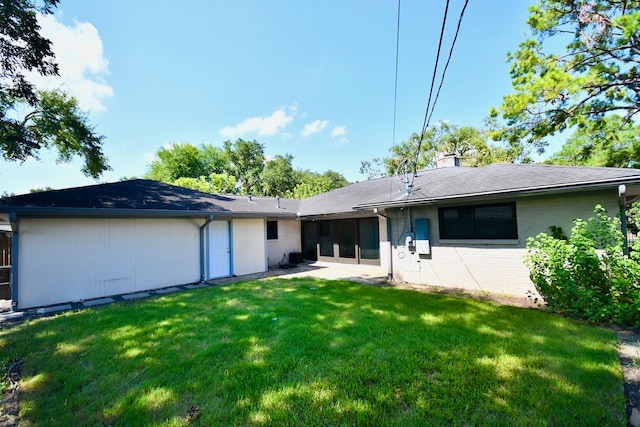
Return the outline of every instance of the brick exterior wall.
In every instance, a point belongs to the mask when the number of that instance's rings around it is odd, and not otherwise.
[[[529,277],[529,272],[523,261],[527,239],[544,232],[548,234],[550,225],[561,227],[566,235],[570,234],[574,219],[591,217],[596,204],[602,204],[611,216],[618,214],[617,189],[604,191],[527,197],[479,202],[475,205],[500,202],[516,202],[518,238],[511,240],[441,240],[439,236],[438,206],[413,207],[386,211],[391,221],[391,237],[393,272],[395,279],[412,283],[512,295],[525,297],[527,291],[535,292],[535,288]],[[420,255],[411,252],[405,245],[404,236],[411,230],[416,218],[428,218],[430,226],[431,255]],[[381,265],[385,265],[386,260],[381,260]]]

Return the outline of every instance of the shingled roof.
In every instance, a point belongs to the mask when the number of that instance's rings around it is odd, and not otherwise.
[[[183,216],[198,216],[212,213],[240,216],[296,216],[300,201],[290,199],[280,199],[278,207],[278,200],[273,197],[252,197],[232,195],[218,195],[201,192],[150,180],[136,179],[126,181],[26,194],[0,199],[0,211],[11,211],[33,213],[46,211],[52,213],[59,212],[69,214],[76,212],[85,214],[92,213],[101,214],[124,213],[131,214],[135,212],[139,214],[177,214]]]
[[[633,196],[640,196],[640,170],[634,169],[569,166],[506,164],[494,164],[480,168],[450,167],[420,171],[412,180],[411,191],[407,194],[405,184],[396,177],[387,177],[360,182],[303,200],[277,199],[273,197],[253,197],[233,195],[218,195],[200,192],[155,181],[141,179],[14,196],[0,199],[0,212],[92,215],[159,215],[200,216],[210,214],[229,216],[265,217],[305,217],[336,214],[357,214],[360,210],[466,200],[488,197],[495,198],[555,192],[569,192],[602,188],[612,188],[620,184],[631,185]]]
[[[408,195],[404,183],[396,177],[388,177],[362,182],[328,192],[303,201],[300,214],[306,216],[325,214],[354,212],[364,209],[424,204],[484,197],[494,197],[556,192],[578,191],[583,189],[610,188],[622,184],[640,184],[640,170],[636,169],[548,165],[540,164],[493,164],[482,168],[451,167],[419,171],[417,176],[411,179],[412,187]]]

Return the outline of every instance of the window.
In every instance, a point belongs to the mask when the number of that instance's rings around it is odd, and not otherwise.
[[[267,239],[270,240],[277,240],[278,238],[278,222],[276,221],[267,221]]]
[[[441,239],[517,239],[517,227],[515,203],[474,206],[451,207],[443,208],[439,208],[439,226]]]

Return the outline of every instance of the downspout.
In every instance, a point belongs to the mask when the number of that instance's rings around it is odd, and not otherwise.
[[[18,299],[19,295],[18,282],[19,273],[18,269],[19,263],[19,221],[15,212],[9,212],[9,219],[12,231],[11,260],[11,275],[10,279],[11,287],[11,309],[16,310],[19,304]]]
[[[200,240],[200,283],[204,283],[205,279],[205,264],[206,244],[208,239],[205,239],[206,228],[213,220],[213,215],[211,214],[207,216],[204,224],[200,228],[200,236],[199,234]]]
[[[622,183],[618,188],[619,203],[620,213],[621,227],[621,231],[623,235],[623,254],[628,257],[629,255],[629,251],[627,231],[626,201],[626,186]]]
[[[379,212],[378,208],[374,208],[374,213],[377,215],[386,219],[387,237],[388,249],[387,276],[387,280],[393,280],[393,259],[391,237],[391,219],[386,215]]]

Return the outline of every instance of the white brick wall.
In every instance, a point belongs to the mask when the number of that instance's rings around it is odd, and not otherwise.
[[[300,239],[301,227],[300,223],[297,219],[291,220],[283,220],[281,219],[277,221],[278,223],[278,239],[267,240],[268,258],[268,266],[277,266],[282,260],[285,254],[284,260],[285,264],[289,262],[288,257],[290,252],[301,252],[301,237]]]
[[[392,232],[391,236],[394,278],[412,283],[514,295],[524,297],[527,291],[536,291],[529,278],[529,272],[523,261],[526,250],[527,239],[543,232],[548,233],[551,225],[562,227],[565,234],[569,235],[575,218],[587,218],[593,215],[593,209],[597,203],[601,203],[612,217],[618,213],[617,196],[617,188],[607,191],[591,192],[546,196],[525,197],[505,201],[516,201],[518,239],[510,240],[439,240],[438,207],[416,207],[391,210],[386,213],[391,218]],[[429,218],[429,223],[432,252],[429,256],[420,256],[409,251],[404,242],[404,234],[410,230],[409,217],[413,224],[416,218]],[[385,265],[386,260],[381,260],[381,265]]]

